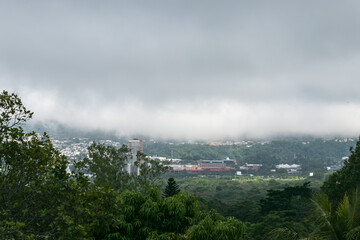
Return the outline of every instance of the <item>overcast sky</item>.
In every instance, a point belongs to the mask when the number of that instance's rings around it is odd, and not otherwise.
[[[81,129],[103,129],[123,134],[195,139],[218,139],[232,137],[267,137],[280,134],[347,135],[356,136],[360,134],[360,0],[333,1],[329,0],[275,1],[186,0],[100,1],[82,0],[64,1],[25,1],[0,0],[0,85],[2,89],[18,93],[27,107],[34,111],[36,121],[47,122],[51,120]]]

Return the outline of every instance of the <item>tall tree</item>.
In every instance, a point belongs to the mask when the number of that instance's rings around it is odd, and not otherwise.
[[[159,185],[158,176],[162,173],[167,172],[169,168],[158,161],[150,159],[144,154],[139,152],[135,164],[140,170],[140,175],[133,174],[129,174],[125,170],[125,166],[127,162],[129,150],[127,146],[123,145],[122,147],[118,148],[94,142],[88,149],[89,156],[79,163],[81,170],[93,175],[95,185],[100,186],[109,186],[119,192],[121,192],[127,189],[143,191],[141,192],[146,193],[149,188]]]
[[[174,179],[175,178],[169,178],[168,181],[168,183],[164,191],[163,195],[165,198],[170,197],[174,195],[175,195],[180,192],[180,190],[179,186]]]
[[[349,148],[351,153],[349,157],[345,162],[343,168],[334,173],[326,180],[321,188],[322,191],[326,193],[333,204],[334,205],[341,202],[342,199],[345,194],[353,190],[360,185],[360,137],[356,144],[355,151],[353,148]]]

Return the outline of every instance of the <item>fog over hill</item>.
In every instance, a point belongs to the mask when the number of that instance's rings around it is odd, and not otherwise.
[[[268,1],[204,1],[167,1],[110,1],[105,2],[95,1],[0,1],[0,86],[4,89],[18,93],[27,107],[35,112],[34,123],[39,122],[45,125],[54,122],[70,128],[86,131],[103,131],[122,136],[149,136],[161,138],[189,139],[266,138],[280,136],[304,135],[319,136],[356,136],[360,134],[360,67],[360,1],[288,1],[284,0]]]

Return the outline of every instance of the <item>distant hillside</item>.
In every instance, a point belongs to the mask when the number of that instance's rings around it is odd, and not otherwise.
[[[343,157],[349,155],[349,148],[355,145],[355,139],[350,138],[344,139],[333,139],[329,140],[321,139],[313,139],[305,141],[296,139],[286,140],[278,140],[266,142],[248,142],[240,144],[224,145],[215,146],[208,144],[191,144],[187,143],[179,144],[172,144],[161,142],[147,142],[144,147],[144,151],[147,155],[180,158],[186,161],[208,160],[223,159],[227,157],[238,160],[239,164],[248,163],[261,163],[269,165],[284,163],[293,163],[327,165],[337,163]]]

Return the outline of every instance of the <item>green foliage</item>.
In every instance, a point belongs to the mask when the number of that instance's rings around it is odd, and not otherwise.
[[[94,142],[88,149],[89,157],[84,158],[84,160],[79,163],[83,172],[93,174],[94,182],[96,186],[109,186],[119,192],[121,192],[127,189],[134,189],[145,192],[150,188],[156,185],[156,181],[161,173],[168,171],[168,167],[155,160],[151,160],[139,151],[135,165],[140,168],[140,175],[132,174],[128,174],[125,170],[125,166],[128,160],[129,150],[124,144],[120,149],[113,146],[107,146],[104,144],[99,144]]]
[[[271,239],[284,240],[299,240],[300,238],[299,234],[298,233],[287,228],[279,228],[270,232],[270,237]]]
[[[228,178],[223,177],[219,178],[195,178],[177,179],[177,182],[182,190],[189,192],[207,200],[218,200],[226,204],[233,204],[240,201],[258,201],[266,197],[267,191],[268,189],[279,190],[291,186],[295,186],[304,183],[304,179],[295,178],[291,179],[277,179],[267,178],[269,179],[254,177],[256,178],[250,178],[242,177],[233,179],[235,177]],[[320,187],[321,181],[312,182],[312,187],[316,189]]]
[[[320,237],[313,237],[301,238],[299,234],[296,232],[287,228],[279,228],[270,232],[269,237],[270,239],[283,240],[325,240],[324,238]]]
[[[168,198],[162,198],[158,189],[154,188],[148,191],[147,195],[144,195],[138,192],[132,191],[124,191],[120,196],[120,215],[119,220],[115,227],[115,231],[108,234],[107,239],[156,239],[157,236],[160,239],[171,236],[171,239],[179,239],[185,231],[191,224],[193,219],[197,216],[198,212],[197,202],[195,198],[183,192]]]
[[[300,222],[290,221],[278,215],[273,214],[269,214],[265,216],[264,216],[261,221],[257,222],[259,223],[251,224],[248,228],[248,233],[249,239],[260,240],[268,239],[269,240],[277,239],[278,238],[273,238],[271,234],[270,233],[276,229],[283,228],[290,229],[294,232],[296,229],[297,234],[305,235],[307,234],[307,230],[302,222]]]
[[[223,212],[220,212],[225,216],[232,216],[244,222],[249,222],[253,223],[258,222],[261,215],[260,214],[260,207],[258,203],[253,201],[240,201],[235,203],[228,206],[222,206]]]
[[[355,151],[352,147],[350,150],[351,154],[345,164],[343,168],[334,173],[326,180],[321,188],[322,191],[328,195],[332,203],[336,205],[337,203],[341,201],[344,194],[349,192],[355,189],[360,183],[360,137],[356,144]]]
[[[165,198],[170,197],[174,195],[175,195],[180,192],[180,190],[179,186],[174,179],[175,178],[169,178],[168,181],[168,183],[166,187],[165,188],[163,195]]]
[[[27,110],[25,106],[24,107],[21,100],[15,93],[9,94],[7,91],[3,91],[0,95],[0,135],[2,141],[5,138],[15,138],[22,134],[22,129],[20,125],[32,118],[33,113],[31,111]]]
[[[94,142],[88,147],[88,153],[89,157],[84,158],[83,162],[83,166],[87,173],[93,173],[94,183],[99,186],[110,186],[115,189],[120,190],[129,188],[125,186],[129,181],[130,176],[124,171],[128,153],[129,152],[128,148],[124,145],[120,148],[116,148],[112,146],[107,146],[103,144],[98,144]]]
[[[153,232],[145,239],[148,240],[186,240],[187,238],[186,234],[182,234],[170,233],[158,234],[157,232]]]
[[[316,207],[316,211],[315,211],[313,216],[318,227],[315,229],[314,234],[316,236],[322,237],[326,239],[333,240],[341,240],[360,239],[360,193],[357,188],[356,191],[349,195],[352,197],[349,197],[346,193],[344,196],[342,202],[337,205],[337,208],[334,208],[329,200],[328,196],[323,193],[318,193],[314,199],[314,203]]]
[[[264,239],[268,237],[270,232],[277,228],[289,228],[295,230],[300,237],[305,237],[312,231],[314,227],[311,222],[307,222],[307,216],[312,207],[311,200],[312,189],[310,189],[310,184],[298,179],[269,179],[255,178],[249,179],[242,177],[235,180],[230,180],[222,178],[217,179],[205,178],[180,179],[179,181],[183,189],[187,190],[191,189],[192,192],[197,192],[200,209],[207,211],[214,209],[224,216],[232,216],[243,222],[248,222],[248,227],[246,235],[247,239]],[[260,201],[263,203],[263,211],[261,211],[262,207]],[[271,192],[270,196],[265,194]],[[268,189],[272,189],[271,191],[267,192]]]
[[[159,180],[159,176],[169,171],[169,167],[165,166],[166,162],[161,163],[161,162],[157,160],[153,160],[147,157],[145,154],[138,152],[137,155],[137,159],[140,159],[134,163],[140,169],[139,173],[141,173],[137,176],[135,176],[135,181],[136,185],[133,184],[134,185],[130,188],[134,190],[134,186],[137,186],[137,190],[144,192],[153,187],[160,187],[161,184],[162,186],[162,181]]]
[[[240,240],[244,239],[245,230],[246,228],[245,224],[231,217],[226,218],[214,211],[211,211],[204,216],[202,216],[203,220],[202,220],[197,224],[188,229],[187,234],[187,239],[192,240]]]
[[[311,227],[306,221],[306,217],[311,210],[311,203],[312,191],[309,187],[310,183],[306,182],[300,186],[287,187],[281,190],[268,190],[266,198],[260,200],[260,211],[259,215],[262,216],[257,218],[257,222],[249,226],[249,235],[254,239],[278,239],[274,237],[277,233],[281,232],[284,237],[279,239],[296,239],[307,235]],[[281,229],[292,229],[288,231],[281,231]]]
[[[332,240],[351,240],[360,239],[360,194],[357,188],[356,191],[351,194],[351,197],[345,194],[342,201],[334,208],[327,195],[322,192],[317,193],[312,200],[315,206],[314,210],[311,215],[311,219],[315,224],[316,228],[307,239]],[[278,228],[272,231],[270,235],[275,239],[300,239],[297,229],[285,227],[286,228]]]
[[[310,182],[306,182],[301,186],[287,187],[282,190],[268,190],[267,197],[260,201],[261,209],[262,213],[268,213],[272,211],[281,211],[285,212],[285,215],[295,213],[292,211],[296,211],[296,206],[303,203],[307,201],[309,203],[312,195],[312,191],[310,188]]]

